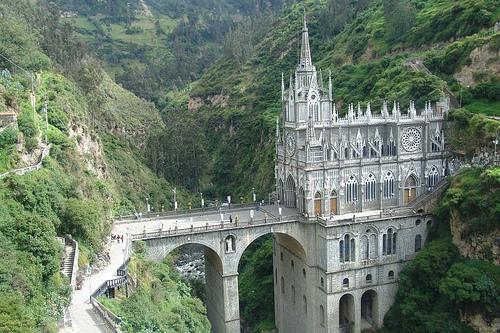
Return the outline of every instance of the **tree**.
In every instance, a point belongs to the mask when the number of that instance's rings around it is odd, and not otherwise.
[[[385,23],[386,37],[389,42],[396,42],[401,41],[414,25],[416,16],[416,11],[415,9],[409,0],[383,0],[383,8]]]

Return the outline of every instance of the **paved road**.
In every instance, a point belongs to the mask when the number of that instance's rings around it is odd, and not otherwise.
[[[105,281],[116,277],[116,270],[123,262],[124,257],[125,241],[122,243],[111,242],[108,246],[111,259],[109,265],[102,270],[93,274],[90,279],[86,278],[83,283],[81,290],[76,290],[73,294],[71,303],[68,310],[68,315],[71,320],[71,326],[61,329],[59,333],[111,333],[111,331],[102,320],[94,311],[89,301],[91,290],[93,291]],[[189,228],[191,225],[196,226],[201,226],[215,224],[220,224],[221,218],[220,212],[212,211],[204,215],[168,217],[157,219],[126,221],[126,223],[119,222],[114,225],[113,234],[122,234],[126,237],[127,233],[137,233],[155,231],[163,227],[163,231],[169,228]],[[234,222],[237,216],[239,222],[248,222],[251,217],[251,210],[254,209],[254,219],[264,219],[265,214],[269,219],[279,214],[277,206],[262,206],[257,212],[255,208],[223,210],[222,212],[225,223],[229,223],[230,215]],[[283,217],[298,214],[295,209],[282,208]]]

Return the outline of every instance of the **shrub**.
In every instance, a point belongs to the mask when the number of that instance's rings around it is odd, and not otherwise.
[[[17,143],[17,132],[13,127],[5,129],[1,134],[0,132],[0,149],[8,147]]]

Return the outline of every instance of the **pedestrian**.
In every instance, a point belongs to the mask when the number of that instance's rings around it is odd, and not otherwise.
[[[236,215],[235,218],[235,222],[237,225],[238,221],[238,215]]]
[[[234,222],[232,220],[232,215],[230,215],[229,218],[230,223]]]
[[[121,235],[121,242],[122,244],[124,240],[124,236],[122,235]]]
[[[264,212],[264,220],[266,224],[267,222],[267,214],[268,213]]]

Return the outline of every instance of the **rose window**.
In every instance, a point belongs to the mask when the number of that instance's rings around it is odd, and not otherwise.
[[[419,147],[421,143],[421,135],[420,131],[416,128],[408,128],[404,130],[401,138],[402,146],[405,150],[411,152],[416,151]]]

